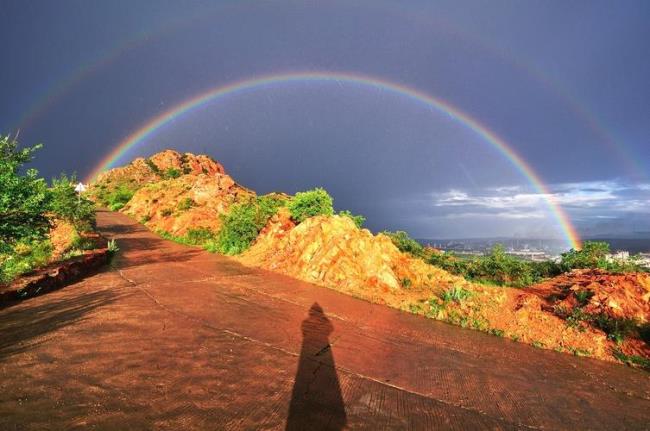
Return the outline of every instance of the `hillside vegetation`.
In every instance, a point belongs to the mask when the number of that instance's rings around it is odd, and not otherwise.
[[[19,148],[17,141],[7,136],[0,136],[0,285],[8,284],[17,277],[54,261],[67,259],[95,247],[94,241],[87,236],[95,228],[95,204],[86,198],[78,196],[74,189],[76,177],[63,174],[58,178],[53,179],[50,185],[33,169],[26,169],[41,146]]]
[[[168,150],[102,174],[92,186],[92,196],[102,204],[126,213],[166,238],[232,256],[245,265],[265,268],[381,304],[548,349],[647,366],[650,355],[648,336],[650,277],[634,267],[614,267],[603,258],[601,244],[587,244],[583,250],[573,250],[565,254],[561,262],[531,263],[513,258],[497,247],[487,257],[467,259],[423,247],[403,232],[387,232],[376,234],[362,228],[364,218],[346,211],[335,211],[333,198],[323,189],[310,190],[291,196],[279,193],[262,196],[236,183],[219,163],[207,157]]]

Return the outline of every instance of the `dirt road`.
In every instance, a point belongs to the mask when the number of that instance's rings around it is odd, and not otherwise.
[[[623,366],[551,352],[396,311],[266,271],[244,267],[230,259],[162,240],[121,214],[103,212],[98,215],[99,230],[116,239],[121,249],[111,269],[55,292],[0,309],[0,430],[60,429],[163,430],[220,429],[509,429],[645,429],[650,427],[650,374]]]

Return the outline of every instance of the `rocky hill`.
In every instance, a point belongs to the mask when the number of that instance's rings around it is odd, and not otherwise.
[[[219,163],[208,157],[167,150],[146,159],[137,159],[128,165],[102,174],[92,186],[92,194],[101,202],[112,205],[159,233],[187,244],[203,245],[210,250],[218,250],[233,236],[246,239],[237,248],[237,260],[246,265],[264,268],[378,303],[545,348],[609,360],[634,358],[638,362],[650,357],[650,351],[642,333],[649,320],[650,284],[645,276],[631,275],[617,280],[606,274],[565,275],[532,288],[518,289],[472,283],[399,250],[388,236],[359,228],[351,216],[330,214],[310,216],[299,222],[289,210],[293,197],[278,194],[262,197],[235,182]],[[577,284],[594,292],[573,294],[565,287]],[[617,325],[634,324],[621,339],[611,336],[619,333]],[[614,333],[603,326],[608,323],[614,326]],[[584,307],[587,297],[590,307]]]

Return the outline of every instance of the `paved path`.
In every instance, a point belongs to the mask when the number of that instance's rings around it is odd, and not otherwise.
[[[63,289],[0,310],[0,430],[44,429],[179,430],[206,429],[435,429],[642,429],[650,427],[650,375],[619,365],[550,352],[403,313],[262,270],[246,268],[229,259],[161,240],[123,215],[103,212],[98,217],[100,230],[117,240],[122,250],[111,269]]]

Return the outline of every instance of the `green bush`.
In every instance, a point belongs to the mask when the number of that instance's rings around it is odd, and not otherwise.
[[[358,228],[362,228],[364,223],[365,223],[366,219],[364,216],[360,215],[353,215],[350,211],[346,210],[345,210],[338,212],[338,215],[348,217],[355,223]]]
[[[7,136],[0,136],[0,253],[9,253],[13,244],[19,241],[27,241],[42,240],[46,236],[50,226],[49,221],[45,214],[49,204],[49,195],[45,181],[38,177],[38,172],[33,169],[24,170],[24,165],[32,161],[34,153],[43,146],[39,145],[29,148],[18,149],[18,144],[15,139],[11,139]]]
[[[221,217],[222,227],[216,239],[215,243],[208,249],[212,248],[224,254],[231,255],[239,254],[249,248],[261,230],[267,223],[269,219],[276,213],[279,207],[283,205],[283,201],[274,197],[264,196],[253,200],[249,202],[236,204],[232,206],[227,214]]]
[[[590,241],[586,241],[581,250],[572,249],[568,252],[562,254],[561,264],[566,271],[574,269],[595,268],[602,268],[607,266],[606,255],[610,253],[610,248],[608,243],[604,242]]]
[[[403,231],[398,231],[394,232],[384,231],[383,234],[388,236],[396,247],[401,251],[405,252],[417,257],[421,257],[423,254],[424,249],[423,249],[422,245],[415,240],[409,237],[407,233]]]
[[[505,286],[524,287],[538,282],[543,279],[559,275],[562,271],[561,266],[551,261],[535,262],[525,261],[507,254],[502,245],[496,245],[488,255],[468,258],[459,257],[451,253],[439,253],[429,254],[426,259],[428,263],[441,268],[454,274],[462,276],[469,280]]]
[[[168,168],[165,172],[164,177],[167,179],[173,179],[177,178],[181,176],[181,171],[177,169],[173,168]]]
[[[50,191],[51,196],[49,210],[58,217],[74,225],[78,231],[90,231],[94,229],[95,225],[95,204],[90,200],[80,196],[74,190],[77,180],[74,175],[70,177],[63,174],[58,178],[53,179]]]
[[[196,228],[188,230],[188,231],[184,237],[186,243],[192,245],[202,245],[215,238],[215,235],[213,231],[207,228]]]
[[[459,303],[468,298],[472,296],[472,292],[461,287],[455,286],[443,292],[441,298],[445,302],[455,302]]]
[[[108,206],[111,211],[117,211],[125,206],[131,199],[135,193],[134,189],[125,184],[120,184],[112,191],[106,196],[106,200],[105,204]]]
[[[310,217],[321,215],[333,215],[333,199],[323,188],[316,188],[315,189],[303,192],[298,192],[291,200],[288,205],[288,206],[292,219],[299,223]]]
[[[184,199],[178,204],[177,209],[180,211],[186,211],[195,206],[195,202],[189,197]]]

